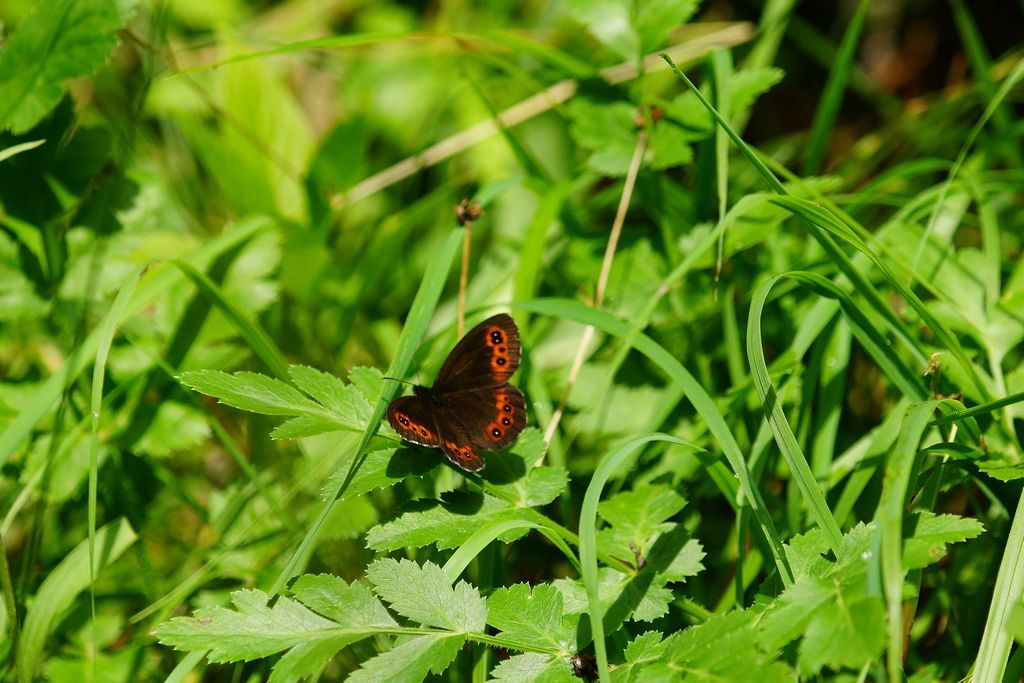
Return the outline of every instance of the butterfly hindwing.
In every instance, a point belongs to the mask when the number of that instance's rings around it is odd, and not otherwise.
[[[395,399],[388,405],[387,418],[393,429],[406,441],[429,447],[439,447],[441,444],[435,419],[424,399],[418,396],[406,396]]]
[[[521,345],[518,330],[513,319],[508,314],[498,314],[482,322],[467,333],[451,352],[439,372],[432,388],[439,392],[459,391],[504,384],[518,368],[521,356]]]
[[[475,446],[470,431],[465,425],[455,406],[447,406],[438,411],[439,417],[444,424],[440,439],[440,447],[447,458],[458,467],[469,472],[477,472],[484,468],[485,462],[483,457]]]
[[[462,425],[468,433],[469,442],[483,449],[495,449],[504,447],[513,442],[526,425],[526,410],[524,397],[517,387],[507,384],[496,387],[463,391],[446,396],[447,407],[458,416]]]

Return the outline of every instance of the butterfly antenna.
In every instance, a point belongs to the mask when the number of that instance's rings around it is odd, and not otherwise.
[[[415,385],[411,382],[404,380],[385,376],[381,379],[395,381],[404,384],[411,385]]]

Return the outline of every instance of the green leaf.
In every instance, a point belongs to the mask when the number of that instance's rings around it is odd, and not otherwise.
[[[664,655],[665,647],[662,641],[662,634],[656,631],[649,631],[639,636],[627,645],[624,652],[625,662],[612,671],[612,680],[618,683],[623,683],[634,680],[636,675],[636,670],[646,665],[660,661]]]
[[[320,413],[319,407],[285,382],[260,374],[246,371],[230,374],[214,370],[185,371],[177,377],[181,383],[195,390],[218,399],[219,402],[239,409],[269,415],[293,415],[311,412]]]
[[[356,582],[349,584],[342,579],[332,575],[304,575],[296,580],[291,588],[293,595],[306,606],[324,616],[346,627],[387,628],[398,625],[378,599],[367,586]]]
[[[346,680],[352,683],[378,683],[382,681],[393,683],[419,683],[427,678],[427,673],[441,674],[455,658],[465,642],[465,635],[434,635],[414,637],[402,644],[367,661]]]
[[[507,502],[485,494],[453,492],[445,495],[441,501],[421,501],[409,505],[404,513],[394,520],[378,525],[367,533],[367,546],[384,553],[404,547],[419,547],[434,544],[440,549],[455,548],[470,537],[479,527],[504,519],[532,519],[528,510],[513,507]],[[515,535],[522,535],[522,530]]]
[[[209,650],[208,658],[212,662],[244,661],[266,657],[275,653],[317,640],[330,639],[335,651],[347,644],[372,634],[371,630],[354,629],[341,632],[341,625],[317,614],[297,601],[287,597],[279,597],[273,606],[268,606],[269,596],[260,590],[240,590],[231,594],[235,610],[219,606],[199,609],[190,617],[177,617],[159,625],[155,632],[160,642],[180,650],[195,651]]]
[[[165,456],[192,448],[209,436],[210,428],[205,415],[194,408],[176,401],[166,400],[156,410],[155,416],[146,431],[136,444],[136,451],[155,456]]]
[[[648,666],[640,666],[636,681],[659,681],[678,680],[679,671],[685,671],[689,680],[697,680],[763,683],[793,681],[793,674],[787,665],[759,647],[754,629],[754,615],[750,610],[733,612],[715,616],[704,623],[673,634],[662,645],[663,653],[655,663]],[[644,649],[654,647],[650,641],[645,641]]]
[[[601,531],[602,544],[606,551],[622,559],[629,560],[632,551],[646,555],[648,541],[651,537],[667,528],[662,524],[685,507],[686,501],[676,492],[664,486],[642,485],[631,491],[621,493],[599,504],[598,513],[612,528]]]
[[[946,555],[946,546],[951,543],[961,542],[978,536],[984,532],[984,525],[976,519],[947,514],[939,515],[925,511],[913,515],[904,524],[904,532],[907,536],[904,541],[903,562],[905,569],[919,569],[939,561]]]
[[[64,81],[93,73],[108,59],[119,41],[116,32],[127,20],[132,3],[113,0],[53,0],[36,4],[36,10],[21,22],[0,53],[0,129],[7,128],[16,133],[25,132],[47,115],[60,101],[65,94]]]
[[[580,680],[573,676],[571,667],[566,658],[537,653],[526,653],[512,656],[498,664],[491,672],[492,679],[509,683],[570,683]]]
[[[95,534],[95,555],[90,569],[89,540],[82,541],[55,567],[43,581],[27,612],[15,660],[19,681],[26,683],[35,679],[44,646],[58,617],[67,612],[78,595],[90,585],[91,578],[113,564],[138,537],[125,518],[121,518],[97,530]]]
[[[812,560],[814,542],[824,543],[824,535],[818,532],[804,539],[805,556],[809,560],[801,565],[807,571],[796,580],[763,615],[759,631],[762,644],[770,649],[779,648],[802,636],[798,652],[800,668],[807,674],[816,673],[826,666],[836,669],[848,666],[858,668],[877,657],[885,646],[885,611],[881,596],[868,593],[867,564],[862,558],[870,549],[870,535],[874,527],[861,524],[843,536],[838,554],[843,559],[837,562]],[[794,561],[794,568],[802,564]]]
[[[345,384],[342,380],[328,373],[304,365],[291,365],[288,372],[298,388],[308,394],[332,413],[338,416],[340,421],[352,424],[362,424],[369,420],[371,409],[371,405],[354,386]]]
[[[695,0],[642,0],[638,3],[627,0],[574,0],[568,5],[573,17],[585,25],[590,32],[609,49],[627,61],[633,61],[644,54],[664,45],[669,33],[687,20],[697,8],[699,3]]]
[[[730,105],[731,111],[743,111],[749,108],[758,97],[783,79],[785,74],[782,70],[775,67],[758,67],[743,69],[735,73],[730,84]]]
[[[531,589],[527,584],[516,584],[507,588],[498,588],[487,600],[487,623],[503,632],[504,637],[528,644],[545,644],[563,652],[572,652],[577,649],[576,634],[579,619],[578,615],[564,615],[562,594],[552,584],[540,584]]]
[[[534,464],[543,453],[545,446],[541,430],[531,427],[523,431],[514,444],[503,452],[490,458],[483,478],[496,484],[495,488],[510,497],[516,505],[530,507],[546,505],[559,496],[568,487],[568,474],[563,468],[548,466],[534,467]]]
[[[429,562],[421,566],[409,560],[398,560],[383,558],[372,563],[366,570],[366,576],[375,586],[379,595],[390,604],[393,609],[404,616],[420,623],[457,632],[478,633],[484,630],[486,618],[486,606],[477,589],[460,580],[452,587],[441,567]]]

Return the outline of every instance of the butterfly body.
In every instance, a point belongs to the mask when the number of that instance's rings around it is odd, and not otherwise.
[[[397,397],[388,407],[387,416],[389,423],[404,440],[424,446],[440,448],[453,463],[466,471],[478,471],[484,468],[484,460],[478,449],[497,449],[512,443],[526,425],[526,408],[522,392],[507,382],[520,363],[521,349],[518,330],[512,318],[506,314],[499,314],[484,321],[467,333],[447,357],[432,387],[414,385],[413,396]]]

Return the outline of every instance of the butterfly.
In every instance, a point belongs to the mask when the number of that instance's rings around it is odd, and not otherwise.
[[[394,399],[388,406],[387,420],[404,440],[423,446],[440,448],[450,461],[465,471],[477,472],[486,466],[479,449],[497,449],[512,443],[526,426],[526,409],[524,397],[518,388],[507,383],[521,360],[521,342],[515,321],[508,314],[498,314],[477,325],[460,340],[444,362],[432,387],[414,385],[413,395]]]

